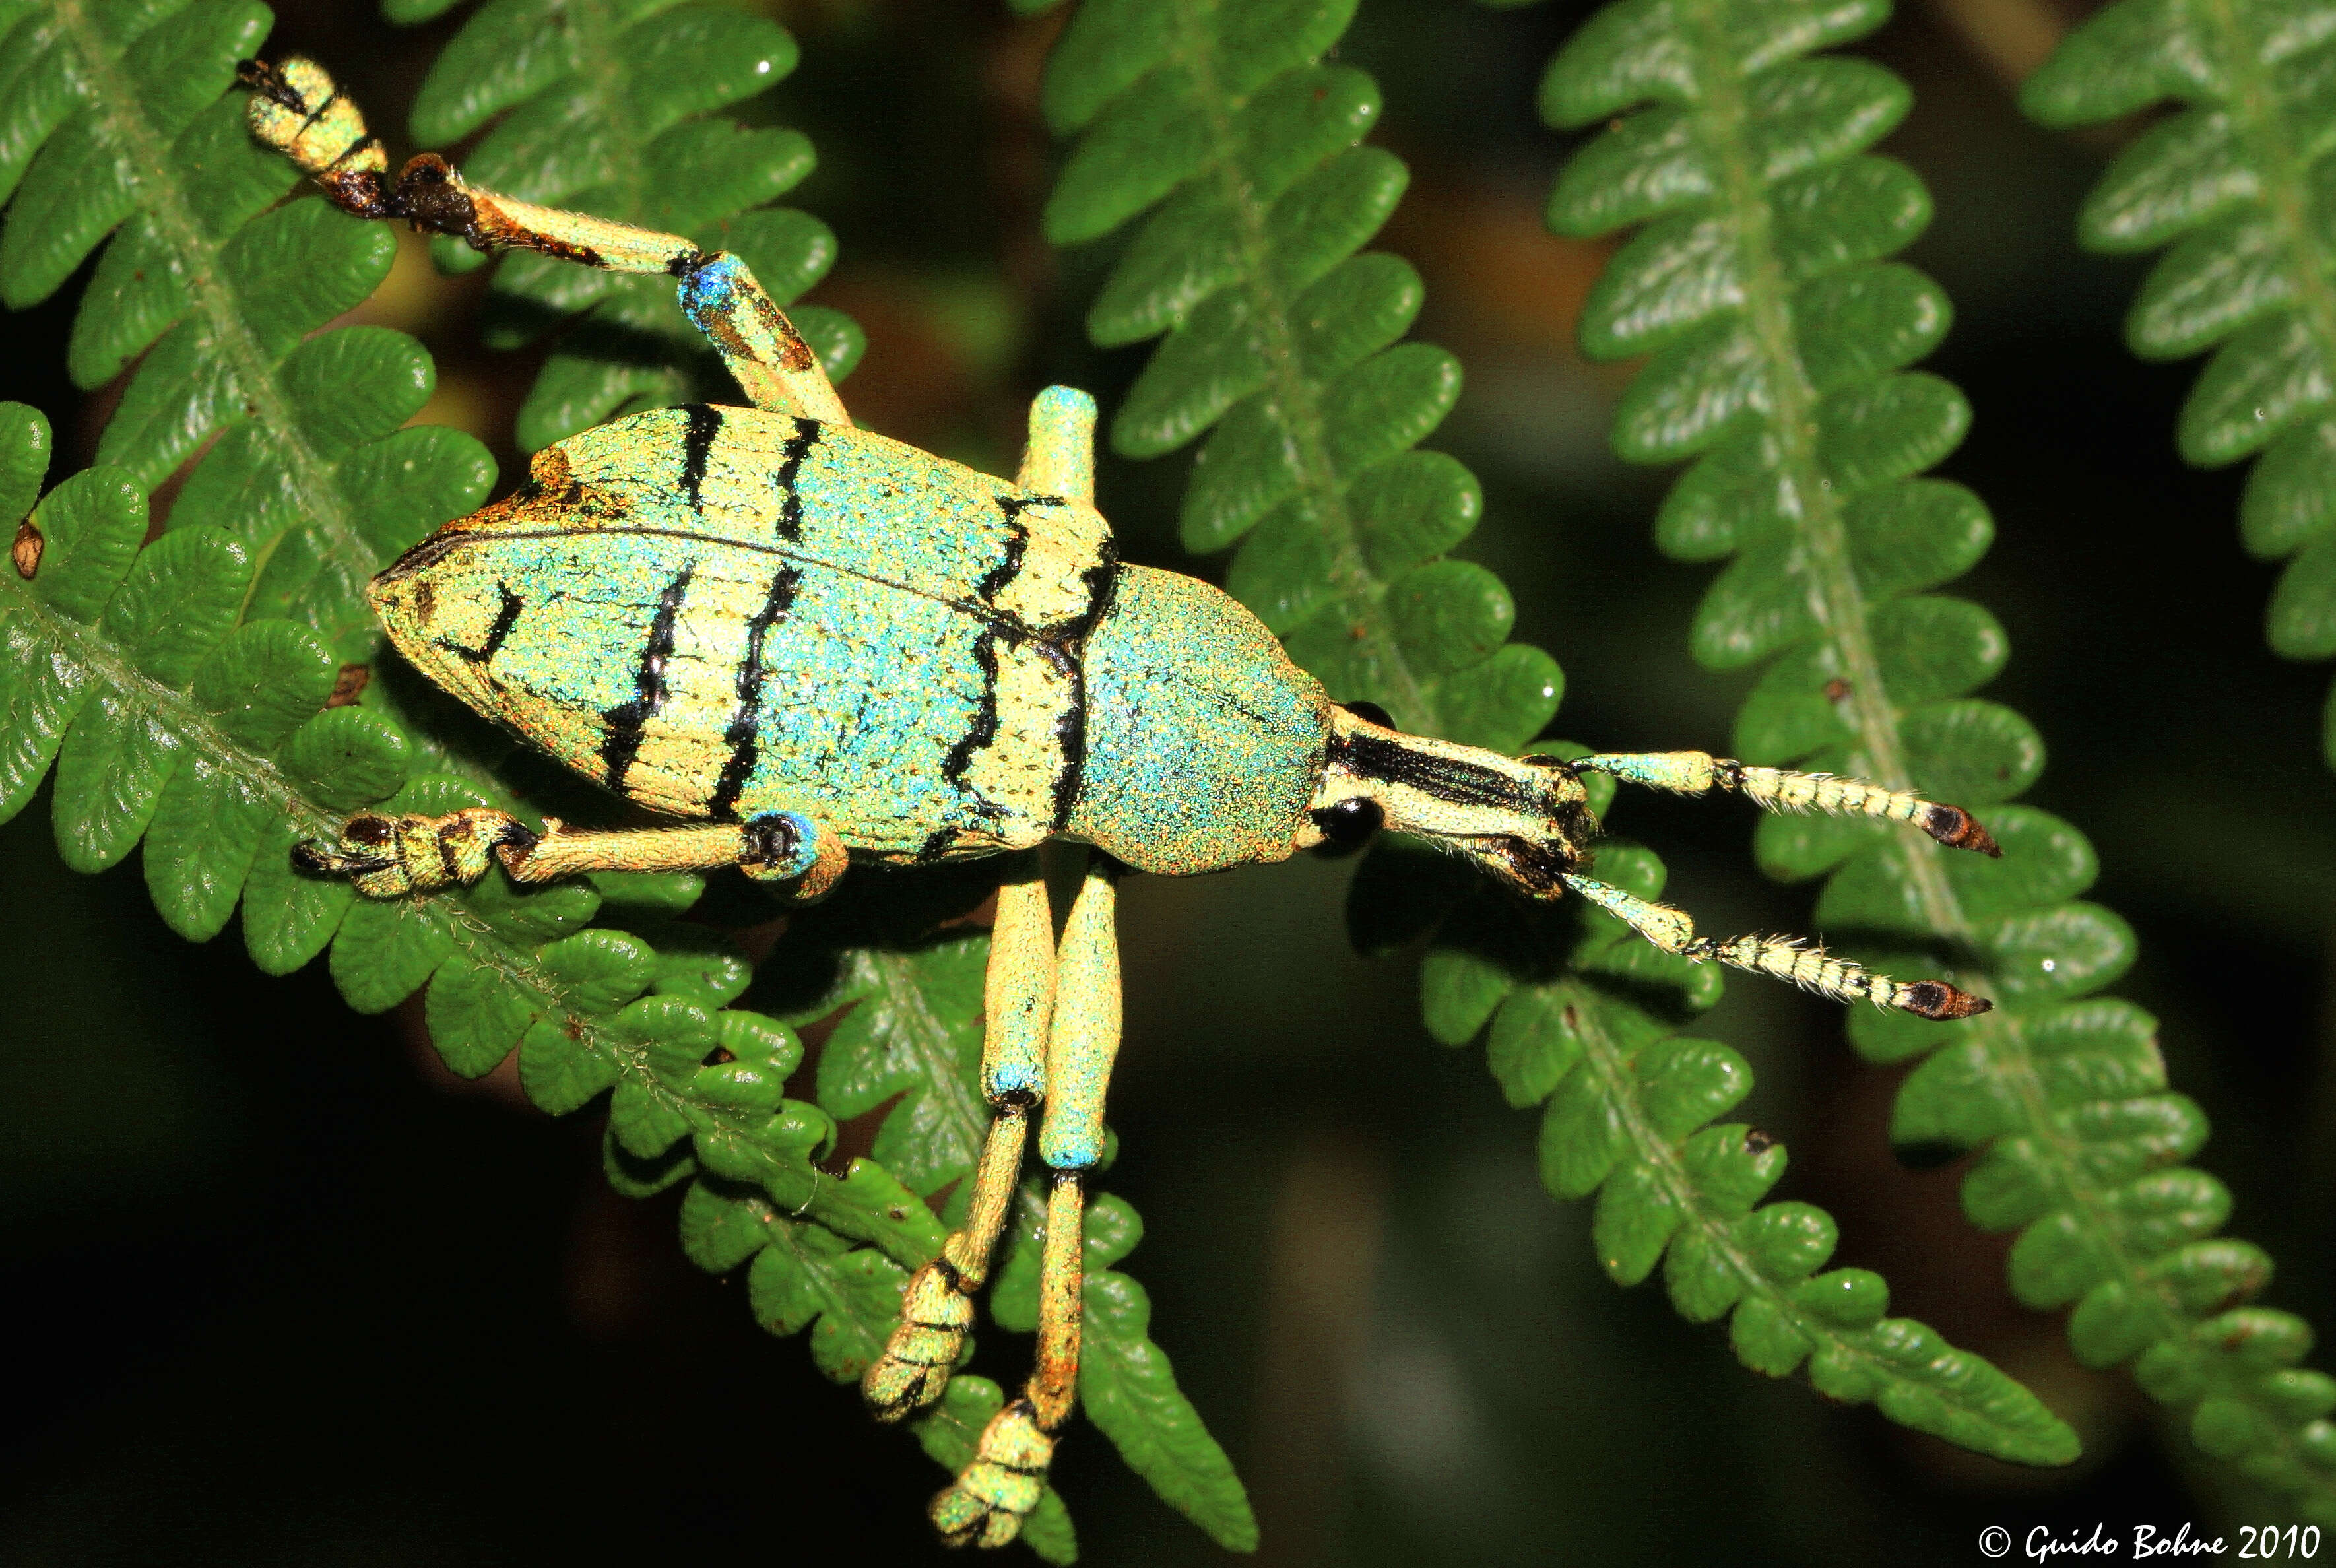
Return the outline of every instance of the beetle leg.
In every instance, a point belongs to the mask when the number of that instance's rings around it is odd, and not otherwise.
[[[1767,811],[1782,813],[1813,811],[1839,815],[1862,815],[1912,823],[1946,845],[1996,856],[2001,852],[1983,827],[1961,807],[1931,802],[1912,792],[1892,791],[1849,778],[1753,766],[1698,751],[1644,754],[1610,754],[1577,758],[1565,765],[1576,771],[1605,773],[1620,780],[1684,794],[1699,795],[1717,790],[1739,792]]]
[[[1055,998],[1056,966],[1051,913],[1037,852],[1014,855],[1007,878],[1000,887],[986,979],[982,1086],[993,1111],[964,1224],[946,1239],[939,1256],[914,1273],[903,1292],[902,1320],[862,1381],[864,1397],[879,1420],[893,1422],[940,1398],[974,1319],[970,1296],[985,1283],[1018,1177],[1032,1108],[1044,1097],[1046,1043]]]
[[[1660,950],[1699,961],[1715,959],[1730,966],[1769,975],[1839,1001],[1870,1000],[1880,1006],[1941,1021],[1962,1018],[1991,1009],[1992,1003],[1941,980],[1897,982],[1848,960],[1832,958],[1803,939],[1776,937],[1696,938],[1691,919],[1684,912],[1585,877],[1566,874],[1563,883],[1626,923]]]
[[[848,865],[846,849],[832,831],[795,812],[764,813],[742,823],[712,823],[658,828],[582,830],[546,817],[544,832],[530,843],[508,845],[497,852],[515,881],[532,882],[595,871],[702,871],[735,864],[754,880],[794,884],[789,891],[796,901],[813,902],[832,890]]]
[[[408,161],[392,182],[382,144],[369,135],[362,114],[320,66],[297,56],[277,65],[244,61],[238,76],[252,92],[248,116],[254,133],[312,175],[334,203],[360,219],[408,220],[414,228],[460,238],[479,252],[526,249],[608,271],[669,274],[677,278],[683,308],[713,344],[755,407],[831,424],[852,424],[816,355],[736,257],[703,251],[688,239],[579,212],[540,206],[470,184],[442,155],[423,152]]]
[[[548,816],[541,833],[532,832],[506,812],[472,808],[441,816],[360,813],[346,820],[337,846],[306,842],[294,847],[295,863],[312,873],[349,876],[362,893],[384,898],[477,881],[498,858],[516,881],[537,882],[593,871],[696,872],[734,864],[758,880],[793,882],[793,896],[808,903],[830,891],[847,865],[846,849],[832,832],[795,813],[768,813],[740,823],[601,831],[576,829]]]
[[[694,324],[708,337],[754,408],[832,424],[850,426],[852,422],[817,355],[755,279],[742,259],[725,253],[712,253],[686,270],[677,270],[681,304]]]
[[[931,1503],[930,1514],[947,1544],[995,1547],[1011,1541],[1041,1496],[1056,1439],[1074,1407],[1079,1359],[1083,1290],[1082,1247],[1085,1178],[1100,1160],[1105,1140],[1103,1112],[1105,1086],[1119,1041],[1121,1000],[1114,920],[1114,866],[1092,859],[1064,931],[1046,1059],[1046,1106],[1039,1140],[1040,1156],[1052,1172],[1041,1263],[1037,1366],[1019,1398],[1006,1404],[985,1427],[973,1460]]]
[[[346,819],[336,845],[310,840],[295,844],[291,852],[296,866],[312,874],[347,877],[364,895],[393,899],[414,891],[471,883],[485,874],[501,846],[532,842],[537,836],[507,813],[485,808],[472,808],[438,816],[358,813]]]
[[[1093,396],[1073,388],[1055,385],[1043,390],[1032,403],[1028,443],[1017,481],[1017,489],[1029,495],[1048,495],[1092,505],[1095,498],[1094,437],[1097,411]]]

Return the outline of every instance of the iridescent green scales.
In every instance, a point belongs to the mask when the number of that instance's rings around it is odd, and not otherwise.
[[[1107,604],[1114,576],[1104,521],[1089,504],[1019,493],[1011,486],[871,433],[754,410],[694,405],[631,416],[562,442],[539,454],[520,493],[425,541],[377,579],[372,597],[401,652],[434,680],[583,774],[660,813],[734,822],[790,811],[829,827],[849,850],[898,861],[1029,848],[1063,826],[1080,783],[1081,645]]]
[[[1188,875],[1288,856],[1309,824],[1331,737],[1333,708],[1319,682],[1294,667],[1258,619],[1218,589],[1180,574],[1133,567],[1122,569],[1112,609],[1086,643],[1086,759],[1083,786],[1066,827],[1139,871]]]
[[[1942,981],[1897,982],[1788,938],[1698,939],[1688,915],[1592,880],[1586,773],[1693,794],[1737,791],[1768,810],[1836,812],[1913,823],[1950,846],[1995,852],[1984,830],[1959,809],[1847,780],[1755,768],[1698,752],[1518,758],[1402,733],[1368,705],[1334,705],[1245,608],[1192,578],[1117,563],[1093,495],[1093,400],[1058,386],[1036,400],[1023,469],[1010,484],[855,428],[809,347],[738,261],[681,239],[499,197],[425,153],[391,180],[380,147],[320,67],[248,65],[255,133],[300,163],[346,211],[618,271],[665,272],[754,406],[686,405],[621,419],[547,448],[513,496],[439,531],[376,579],[371,596],[397,650],[430,678],[572,768],[668,820],[667,826],[597,831],[479,807],[441,817],[354,815],[336,843],[299,845],[298,863],[379,898],[479,879],[498,863],[523,882],[599,870],[739,868],[806,900],[824,894],[854,858],[904,863],[988,853],[1007,857],[986,984],[982,1086],[994,1115],[960,1226],[904,1290],[901,1320],[862,1385],[878,1417],[895,1421],[939,1400],[960,1356],[1032,1134],[1049,1177],[1036,1370],[930,1511],[946,1540],[997,1546],[1015,1537],[1075,1400],[1079,1354],[1084,1183],[1105,1149],[1104,1095],[1121,1032],[1114,881],[1125,870],[1186,875],[1360,842],[1382,826],[1428,840],[1535,900],[1574,891],[1668,951],[1770,974],[1818,992],[1952,1020],[1989,1005]],[[1035,847],[1055,836],[1094,846],[1058,942]]]

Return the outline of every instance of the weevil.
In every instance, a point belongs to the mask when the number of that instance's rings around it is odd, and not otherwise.
[[[900,1320],[862,1387],[878,1418],[895,1422],[935,1403],[958,1363],[1035,1123],[1048,1183],[1036,1370],[930,1511],[948,1542],[1003,1545],[1035,1505],[1077,1385],[1084,1184],[1104,1154],[1104,1093],[1121,1031],[1114,886],[1124,871],[1185,876],[1363,842],[1382,828],[1429,841],[1534,901],[1579,893],[1670,953],[1767,973],[1826,996],[1956,1020],[1990,1005],[1942,980],[1896,982],[1792,938],[1698,938],[1687,914],[1591,879],[1589,774],[1695,795],[1737,792],[1767,810],[1863,815],[1909,823],[1952,848],[1999,852],[1969,813],[1902,791],[1687,752],[1517,757],[1402,732],[1368,703],[1336,704],[1244,607],[1195,578],[1119,561],[1094,495],[1094,401],[1064,386],[1037,395],[1020,473],[1011,484],[853,426],[814,353],[738,259],[674,236],[516,200],[471,184],[440,156],[418,155],[393,178],[358,110],[311,61],[245,65],[252,127],[350,213],[620,272],[668,274],[750,405],[693,404],[625,416],[540,451],[514,494],[443,528],[387,567],[368,589],[391,643],[423,675],[568,766],[667,820],[667,825],[599,832],[479,808],[441,816],[354,814],[336,842],[299,845],[298,863],[380,899],[477,880],[497,864],[522,883],[601,870],[739,869],[802,901],[822,896],[854,860],[918,865],[980,855],[1005,857],[986,983],[981,1087],[993,1114],[963,1224],[906,1284]],[[1058,940],[1036,850],[1051,838],[1085,846],[1086,862]]]

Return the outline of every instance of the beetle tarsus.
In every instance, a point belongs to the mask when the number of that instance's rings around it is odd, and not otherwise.
[[[903,1291],[900,1320],[894,1326],[884,1350],[863,1377],[862,1393],[872,1416],[881,1423],[894,1424],[938,1402],[944,1391],[974,1322],[974,1310],[964,1278],[946,1259],[936,1259],[920,1267]]]

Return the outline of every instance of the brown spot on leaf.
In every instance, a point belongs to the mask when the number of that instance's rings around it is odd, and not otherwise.
[[[1743,1140],[1745,1150],[1751,1154],[1757,1155],[1775,1146],[1777,1141],[1774,1136],[1758,1128],[1755,1127],[1747,1129]]]
[[[1827,681],[1822,689],[1824,697],[1830,702],[1839,702],[1848,696],[1853,688],[1847,681],[1839,677],[1835,677]]]
[[[29,581],[35,577],[45,546],[44,536],[31,518],[27,517],[19,522],[11,548],[12,561],[20,579]]]
[[[332,689],[324,706],[327,709],[353,706],[370,682],[370,666],[361,662],[343,664],[336,673]]]

